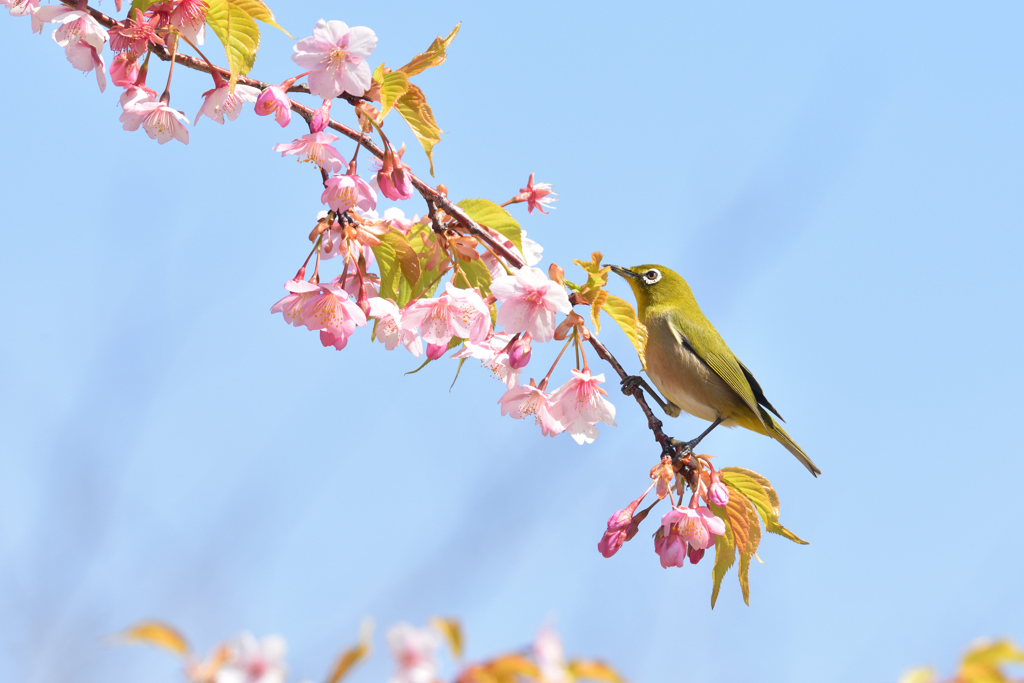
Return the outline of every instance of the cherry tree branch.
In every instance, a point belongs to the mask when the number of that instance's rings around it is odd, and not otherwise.
[[[444,193],[439,191],[410,172],[411,182],[429,206],[436,206],[453,218],[469,233],[486,244],[512,267],[521,268],[526,265],[522,258],[506,247],[503,240],[498,240],[486,229],[474,221]],[[383,160],[385,152],[366,135],[331,119],[328,123],[328,127],[361,144],[377,158]],[[210,73],[215,69],[225,79],[230,79],[230,71],[221,67],[212,67],[204,60],[177,52],[173,57],[175,63],[205,73]],[[93,18],[109,30],[113,28],[124,27],[123,23],[87,5],[87,10]],[[236,82],[266,91],[272,84],[239,75]],[[291,109],[308,121],[312,118],[314,110],[290,99]],[[163,61],[171,61],[173,54],[165,46],[153,45],[150,51]],[[366,100],[343,92],[339,98],[354,106]],[[288,91],[309,94],[309,88],[304,85],[294,85]],[[77,7],[75,0],[61,0],[65,5]]]
[[[680,452],[673,439],[664,433],[662,421],[656,417],[646,400],[641,388],[637,386],[632,388],[630,393],[636,400],[648,421],[648,426],[662,449],[662,455],[671,457],[676,470],[683,476],[686,481],[691,481],[694,470],[691,464],[692,460],[689,454],[684,457],[680,457]],[[622,381],[630,376],[605,345],[592,334],[588,340],[600,357],[611,365]]]

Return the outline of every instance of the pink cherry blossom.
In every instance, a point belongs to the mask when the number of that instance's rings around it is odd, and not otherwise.
[[[429,628],[417,629],[406,623],[398,623],[387,632],[387,640],[398,669],[388,683],[436,683],[439,675],[436,651],[441,644],[439,635]]]
[[[491,323],[489,309],[475,289],[459,289],[449,282],[446,286],[446,293],[435,299],[421,299],[408,306],[402,324],[405,329],[419,328],[422,338],[429,344],[447,345],[454,336],[476,342],[486,339],[491,330]]]
[[[289,123],[291,119],[291,103],[285,92],[280,86],[272,85],[262,92],[257,99],[254,109],[256,114],[260,116],[266,116],[273,113],[278,124],[282,127],[286,127]]]
[[[109,38],[107,30],[87,12],[73,9],[63,4],[56,4],[38,8],[33,15],[34,20],[62,24],[53,32],[53,38],[62,48],[83,41],[95,48],[99,53]]]
[[[241,112],[243,102],[255,103],[260,92],[258,88],[242,84],[236,84],[234,94],[229,94],[229,84],[221,81],[216,87],[203,93],[204,101],[195,118],[196,125],[200,117],[205,116],[223,126],[225,114],[229,120],[234,121]]]
[[[543,208],[554,208],[552,205],[557,196],[552,190],[552,185],[545,183],[534,183],[534,174],[531,173],[528,180],[527,187],[520,189],[520,194],[513,198],[512,202],[521,202],[526,201],[528,204],[528,212],[531,213],[535,208],[544,214],[549,213]]]
[[[585,367],[583,371],[572,369],[573,377],[552,393],[551,400],[553,404],[552,413],[578,444],[592,443],[598,435],[596,424],[601,421],[614,427],[615,406],[604,398],[607,394],[597,385],[604,382],[604,374],[591,376],[589,368]]]
[[[330,121],[330,112],[332,104],[332,100],[324,100],[320,108],[316,110],[309,124],[311,132],[320,132],[327,128]]]
[[[133,85],[127,87],[120,97],[120,104],[125,111],[132,110],[139,104],[146,102],[157,102],[157,93],[144,85]]]
[[[528,416],[533,416],[536,424],[540,425],[544,436],[554,436],[564,431],[564,427],[552,414],[552,405],[551,398],[548,394],[531,383],[531,385],[522,385],[508,390],[499,400],[502,415],[509,415],[515,419],[524,419]]]
[[[104,93],[106,85],[105,65],[101,54],[90,44],[83,41],[71,43],[65,48],[65,53],[68,60],[75,68],[87,73],[94,70],[100,91]]]
[[[326,100],[335,98],[345,92],[361,97],[371,86],[371,71],[365,60],[374,50],[377,40],[373,31],[366,27],[349,27],[343,22],[335,20],[327,21],[321,19],[314,28],[312,37],[300,40],[294,47],[293,61],[308,72],[308,85],[312,94]]]
[[[507,347],[513,335],[501,333],[496,333],[481,342],[466,341],[461,350],[452,356],[451,358],[460,359],[473,357],[480,360],[482,366],[490,370],[493,375],[506,384],[509,389],[519,385],[520,370],[511,367]]]
[[[714,544],[714,536],[725,534],[725,523],[708,508],[702,506],[698,508],[682,507],[675,507],[668,511],[662,518],[662,526],[666,533],[672,530],[677,531],[685,542],[696,549],[705,549]]]
[[[336,219],[329,228],[323,232],[322,237],[321,260],[327,260],[343,255],[353,268],[361,255],[368,267],[376,261],[371,245],[360,239],[361,235],[357,230],[356,240],[348,239],[347,232]],[[376,214],[373,210],[361,215],[371,221],[376,219]],[[320,211],[317,215],[318,221],[323,221],[327,215],[328,211]]]
[[[125,19],[122,26],[117,26],[109,31],[111,49],[116,52],[129,51],[137,56],[143,54],[150,49],[151,45],[165,45],[164,41],[156,32],[152,23],[145,18],[141,10],[135,8],[134,16]]]
[[[633,518],[636,509],[650,490],[650,488],[624,509],[616,512],[609,518],[606,530],[598,544],[598,549],[604,557],[609,558],[613,556],[632,535],[636,533],[636,523]]]
[[[303,307],[302,316],[302,323],[311,330],[319,330],[321,342],[324,346],[332,346],[341,351],[347,344],[348,339],[357,327],[366,325],[367,319],[363,311],[342,288],[334,284],[320,286],[320,292],[312,297]]]
[[[27,16],[31,16],[31,31],[34,33],[41,33],[43,26],[45,22],[36,17],[36,13],[39,8],[39,0],[3,0],[4,4],[9,10],[9,14],[14,17]]]
[[[350,271],[347,275],[344,284],[341,283],[341,275],[332,280],[332,284],[340,285],[349,295],[353,297],[359,302],[366,302],[371,298],[379,296],[379,286],[380,282],[378,274],[372,273],[366,273],[361,276],[357,273]]]
[[[127,87],[133,85],[137,79],[139,74],[139,65],[135,56],[129,53],[118,53],[113,59],[109,69],[112,81],[117,87]]]
[[[378,320],[375,335],[377,340],[383,342],[388,350],[392,350],[401,342],[410,353],[417,357],[423,354],[423,343],[416,330],[409,330],[401,328],[402,312],[392,300],[378,297],[373,297],[368,300],[370,311],[370,316]]]
[[[534,656],[540,673],[539,683],[570,683],[575,680],[568,668],[561,639],[555,630],[549,625],[544,625],[536,635],[533,645]]]
[[[504,275],[493,280],[490,291],[502,305],[498,309],[497,324],[505,327],[506,333],[529,332],[540,343],[552,341],[556,325],[556,312],[567,313],[573,311],[564,286],[552,281],[539,269],[526,267],[511,275]]]
[[[147,96],[130,100],[124,105],[125,109],[120,118],[124,130],[135,131],[142,125],[150,137],[157,140],[161,145],[174,138],[187,145],[189,136],[187,128],[188,120],[181,112],[171,108],[165,103],[151,99]]]
[[[228,645],[226,649],[226,661],[217,669],[213,683],[285,683],[287,672],[285,661],[287,647],[283,638],[272,634],[258,641],[251,633],[244,633],[237,641]]]
[[[285,283],[285,289],[290,293],[274,304],[271,309],[271,313],[282,313],[285,321],[289,324],[298,327],[303,325],[303,309],[315,295],[319,293],[320,289],[319,285],[311,283],[303,279],[304,275],[302,270],[299,275]]]
[[[288,155],[297,155],[300,162],[313,162],[330,173],[337,173],[346,168],[348,164],[331,144],[340,138],[328,133],[320,132],[304,135],[290,143],[277,144],[273,149],[282,153],[282,157]]]
[[[364,211],[375,210],[377,198],[373,189],[358,175],[334,175],[325,182],[325,188],[320,200],[336,212],[342,213],[356,207]]]
[[[169,18],[170,24],[195,45],[203,45],[205,37],[207,3],[202,0],[179,0]]]
[[[654,537],[655,552],[659,555],[661,566],[665,568],[674,567],[683,567],[687,556],[688,546],[676,527],[672,526],[666,534],[665,527],[659,527]]]

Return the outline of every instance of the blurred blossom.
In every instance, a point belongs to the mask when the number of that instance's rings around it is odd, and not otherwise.
[[[251,633],[246,632],[241,635],[237,641],[228,644],[226,660],[215,674],[215,683],[285,683],[287,672],[285,658],[287,647],[284,639],[276,635],[267,636],[258,641]]]
[[[390,678],[390,683],[435,683],[438,677],[438,665],[436,652],[441,643],[439,634],[429,628],[417,629],[406,623],[399,623],[389,630],[386,637],[399,670]]]

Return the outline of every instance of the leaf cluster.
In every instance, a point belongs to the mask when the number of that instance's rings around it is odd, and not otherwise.
[[[970,649],[964,656],[954,679],[954,683],[1013,683],[1016,679],[1010,677],[1006,670],[1007,665],[1024,665],[1024,651],[1008,640],[999,640],[995,641],[982,641]],[[899,679],[899,683],[933,683],[937,680],[935,671],[931,668],[924,667],[913,669],[907,672]]]
[[[798,544],[808,544],[779,523],[780,502],[777,493],[766,478],[753,471],[738,467],[728,467],[720,470],[721,480],[728,490],[729,495],[728,506],[722,507],[708,503],[714,513],[725,522],[725,534],[716,537],[711,604],[713,609],[716,602],[723,578],[739,557],[738,577],[745,603],[749,605],[749,574],[750,559],[755,556],[762,536],[762,521],[766,531],[780,535]]]
[[[587,275],[587,280],[582,286],[566,281],[567,286],[591,307],[591,320],[597,333],[601,330],[600,312],[604,312],[621,328],[637,351],[642,367],[646,369],[645,349],[648,337],[647,328],[639,319],[632,305],[623,299],[609,293],[604,289],[611,271],[609,266],[601,266],[602,252],[592,252],[591,261],[574,260],[573,263],[583,268]]]

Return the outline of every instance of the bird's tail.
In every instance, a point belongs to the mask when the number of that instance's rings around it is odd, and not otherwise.
[[[768,429],[769,435],[781,443],[790,452],[816,477],[822,472],[796,442],[792,440],[785,430],[780,426],[762,409],[761,412],[764,418],[765,425]]]

